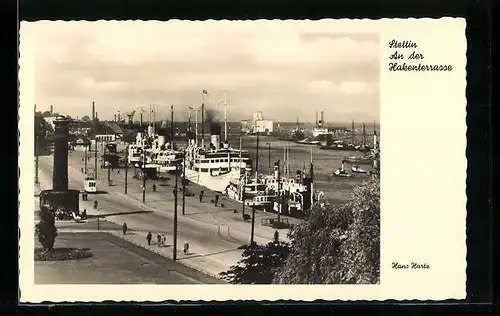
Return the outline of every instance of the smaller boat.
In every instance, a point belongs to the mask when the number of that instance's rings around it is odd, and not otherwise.
[[[367,171],[361,168],[357,165],[351,167],[351,171],[355,173],[367,173]]]
[[[370,157],[366,157],[350,156],[344,158],[346,162],[357,164],[372,164],[372,160]]]
[[[346,172],[344,167],[345,161],[342,161],[342,163],[341,167],[333,172],[333,176],[336,177],[351,177],[351,175]]]
[[[341,170],[340,168],[336,170],[335,170],[333,174],[334,177],[351,177],[351,174],[348,174],[345,170]]]

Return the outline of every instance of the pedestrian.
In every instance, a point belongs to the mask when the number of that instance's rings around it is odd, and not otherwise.
[[[215,206],[217,206],[218,205],[219,197],[217,193],[215,196]]]
[[[82,201],[85,201],[85,192],[83,192],[82,195]]]
[[[202,202],[204,194],[204,190],[201,190],[200,193],[200,202]]]
[[[154,183],[152,186],[153,190],[153,192],[156,192],[156,186]]]
[[[94,202],[94,209],[97,209],[98,207],[98,202],[96,199]]]
[[[183,250],[184,254],[188,254],[189,248],[189,243],[186,241],[185,241]]]
[[[126,234],[128,228],[126,223],[125,221],[122,227],[123,233],[123,235],[127,235]]]
[[[162,235],[162,246],[165,246],[166,244],[166,237],[163,233]]]
[[[86,219],[87,217],[87,212],[85,208],[82,213],[82,219]]]
[[[146,237],[148,245],[148,246],[151,245],[152,233],[149,231]]]
[[[274,236],[274,242],[276,242],[276,244],[279,240],[279,233],[276,229],[275,231]]]
[[[160,247],[161,245],[161,235],[159,232],[157,235],[157,246]]]

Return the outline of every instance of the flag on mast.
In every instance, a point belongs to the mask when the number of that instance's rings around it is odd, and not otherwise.
[[[204,89],[203,88],[202,93],[208,95],[208,93],[206,89]]]

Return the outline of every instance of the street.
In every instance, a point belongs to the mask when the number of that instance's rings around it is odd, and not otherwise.
[[[199,269],[215,275],[227,269],[241,259],[241,251],[238,247],[249,242],[250,238],[250,223],[237,220],[242,215],[233,213],[231,209],[216,207],[208,201],[200,204],[197,197],[186,197],[186,216],[181,215],[181,208],[182,196],[179,194],[177,258]],[[128,172],[129,178],[128,195],[123,194],[124,172],[123,168],[118,175],[117,171],[112,171],[113,186],[107,186],[107,169],[98,169],[98,190],[108,191],[102,194],[89,195],[89,202],[81,203],[81,210],[97,198],[99,205],[99,215],[116,214],[105,219],[120,225],[126,222],[130,230],[145,232],[151,231],[153,234],[162,233],[167,236],[167,243],[173,243],[173,180],[169,180],[169,186],[158,186],[157,192],[152,192],[151,188],[152,182],[148,181],[148,191],[146,195],[146,204],[142,203],[142,182],[133,178],[133,167]],[[81,171],[83,152],[74,152],[70,153],[68,172],[70,188],[82,190],[85,176]],[[50,187],[53,156],[41,156],[39,162],[41,187]],[[263,227],[256,220],[255,239],[257,243],[265,243],[272,240],[274,230],[268,227]],[[189,241],[191,254],[185,255],[182,251],[182,246],[185,241]],[[150,211],[147,213],[137,213],[141,211]],[[285,237],[285,231],[279,233]]]

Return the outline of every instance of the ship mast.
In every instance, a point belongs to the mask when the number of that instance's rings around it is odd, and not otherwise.
[[[283,159],[283,173],[286,178],[286,145],[284,146]]]
[[[195,111],[195,144],[197,148],[198,146],[198,113],[199,109],[197,108]]]
[[[225,143],[228,143],[227,130],[227,96],[225,90],[224,92],[224,111],[225,129]]]
[[[365,124],[363,121],[363,148],[366,147],[366,135]]]
[[[312,207],[314,202],[313,198],[314,194],[314,179],[313,162],[313,150],[311,146],[310,170],[311,184],[310,199],[311,205],[311,209]]]
[[[354,145],[354,132],[355,134],[354,130],[355,126],[354,128],[354,121],[352,121],[351,134],[351,145]]]

